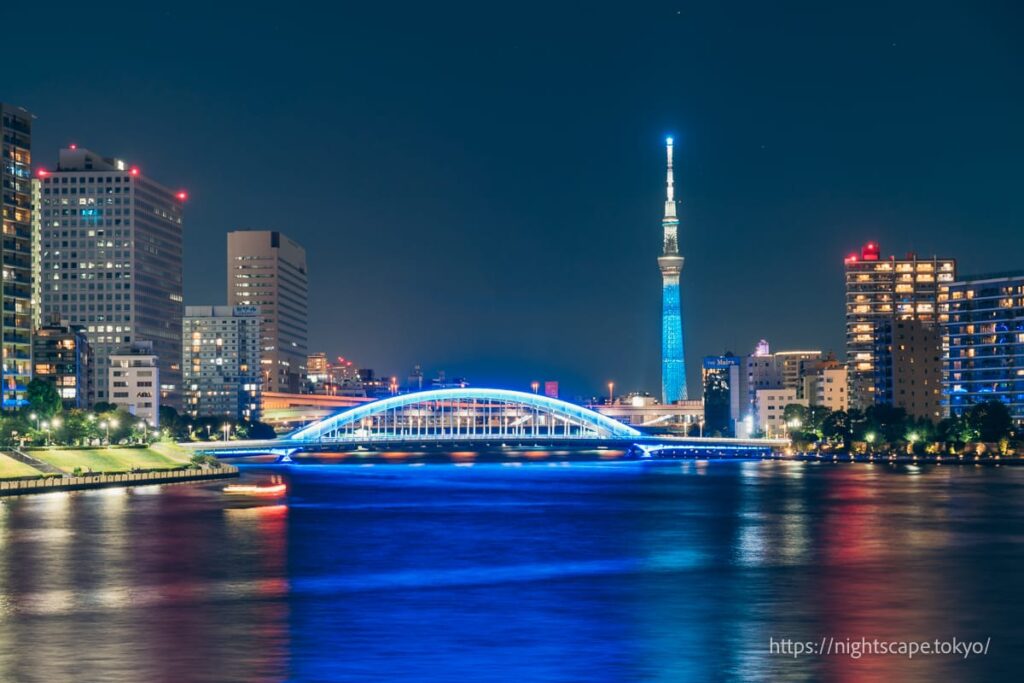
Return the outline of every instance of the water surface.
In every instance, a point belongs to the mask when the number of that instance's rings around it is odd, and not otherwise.
[[[526,464],[245,466],[246,480],[281,473],[292,490],[286,501],[239,501],[223,496],[218,485],[152,487],[23,497],[0,502],[0,681],[361,681],[430,680],[442,681],[967,680],[1017,679],[1024,637],[1024,596],[1018,574],[1024,563],[1024,468],[943,467],[893,469],[882,465],[763,462],[540,462]],[[787,657],[769,654],[769,639],[822,639],[991,639],[989,654],[964,660],[950,656]]]

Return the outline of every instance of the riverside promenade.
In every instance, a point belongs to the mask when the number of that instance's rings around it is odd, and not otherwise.
[[[125,487],[145,485],[183,483],[231,478],[239,476],[238,467],[222,463],[219,467],[177,469],[173,470],[114,473],[103,473],[11,479],[0,481],[0,497],[7,496],[116,487]]]

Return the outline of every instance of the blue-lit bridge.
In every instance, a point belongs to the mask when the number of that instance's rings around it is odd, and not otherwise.
[[[474,388],[451,388],[403,394],[349,408],[273,440],[208,442],[182,444],[199,452],[226,457],[271,454],[288,457],[298,452],[342,451],[363,448],[383,450],[412,449],[448,446],[529,447],[619,448],[632,450],[642,457],[696,457],[702,454],[765,455],[788,442],[781,440],[704,439],[646,435],[639,430],[592,410],[564,401],[536,394],[500,389]]]

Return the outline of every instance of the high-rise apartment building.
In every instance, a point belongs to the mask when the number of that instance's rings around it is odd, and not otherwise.
[[[308,290],[306,254],[302,246],[277,231],[244,230],[228,232],[227,281],[228,306],[256,306],[260,308],[262,341],[261,356],[264,390],[274,392],[299,393],[306,374],[307,350],[307,310]]]
[[[112,403],[108,372],[110,357],[137,342],[149,341],[159,363],[161,384],[157,389],[165,405],[181,408],[182,237],[182,206],[186,193],[169,189],[147,177],[137,166],[74,146],[60,150],[58,168],[37,170],[41,182],[41,220],[42,314],[45,319],[57,318],[85,328],[93,354],[95,399]]]
[[[0,103],[0,133],[2,137],[2,164],[0,168],[0,178],[3,231],[3,248],[0,252],[3,280],[2,303],[3,314],[0,329],[0,346],[2,350],[2,364],[0,368],[0,405],[7,410],[26,404],[25,390],[31,378],[32,288],[33,282],[33,187],[31,169],[31,147],[32,115],[24,109]]]
[[[262,376],[260,363],[261,343],[259,308],[252,306],[186,306],[183,322],[184,356],[183,367],[186,412],[193,416],[219,416],[237,419],[259,419]]]
[[[911,416],[929,419],[936,422],[943,417],[941,390],[943,367],[942,355],[943,331],[938,325],[924,323],[919,320],[889,318],[875,323],[875,402],[904,409]]]
[[[1005,402],[1017,426],[1024,425],[1024,270],[962,278],[950,286],[948,337],[949,350],[944,375],[944,398],[952,415],[962,415],[974,405],[993,400]]]
[[[849,374],[851,407],[864,408],[876,403],[875,370],[875,324],[891,318],[917,320],[927,325],[943,325],[948,321],[949,287],[956,277],[956,260],[946,258],[919,258],[913,253],[902,259],[881,257],[879,244],[871,242],[864,246],[859,255],[853,253],[845,259],[846,317],[846,358]]]

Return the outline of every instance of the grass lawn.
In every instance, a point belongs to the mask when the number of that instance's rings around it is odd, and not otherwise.
[[[128,471],[133,468],[146,469],[168,468],[187,463],[190,456],[176,446],[169,444],[155,444],[149,448],[96,448],[74,449],[33,449],[30,455],[55,466],[66,472],[73,472],[75,468],[80,468],[84,471],[107,472]]]
[[[0,479],[27,476],[40,476],[42,473],[28,465],[13,459],[4,454],[0,454]]]

